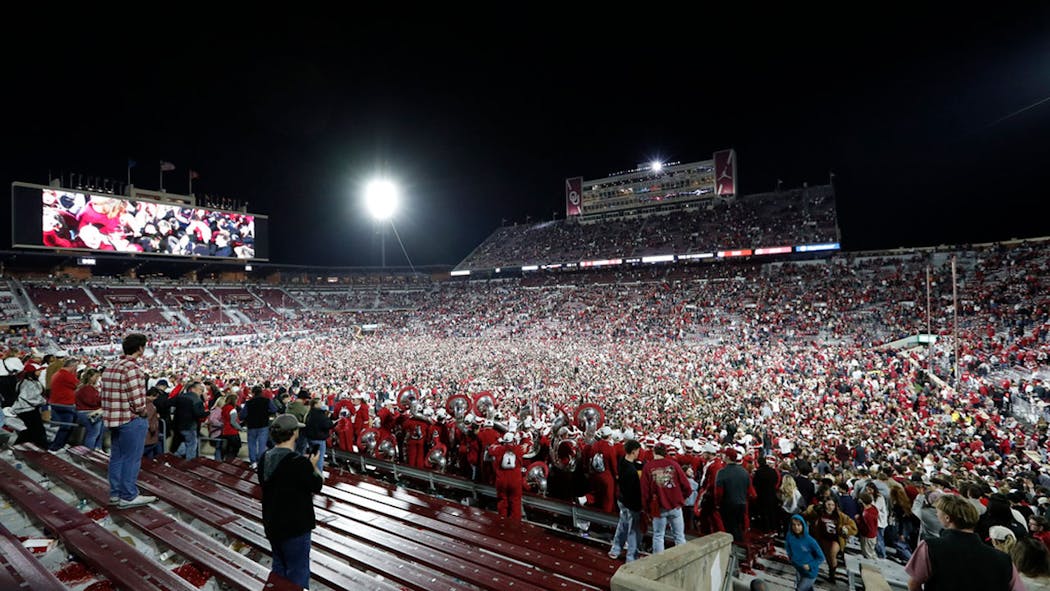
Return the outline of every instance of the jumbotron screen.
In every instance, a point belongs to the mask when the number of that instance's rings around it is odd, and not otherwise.
[[[65,249],[98,252],[130,253],[251,260],[267,260],[266,216],[216,210],[62,189],[17,184],[12,187],[13,229],[13,245],[19,247]]]

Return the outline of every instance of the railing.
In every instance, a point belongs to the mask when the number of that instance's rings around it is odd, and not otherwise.
[[[465,479],[424,469],[413,468],[387,461],[338,450],[333,450],[334,457],[338,460],[343,460],[365,472],[371,468],[390,474],[396,479],[402,476],[421,481],[428,482],[431,488],[444,487],[469,493],[475,498],[482,496],[496,498],[496,487],[475,483]],[[573,522],[585,521],[615,529],[620,518],[616,515],[582,508],[560,500],[526,494],[522,498],[523,505],[527,508],[531,508],[562,516],[572,517]]]

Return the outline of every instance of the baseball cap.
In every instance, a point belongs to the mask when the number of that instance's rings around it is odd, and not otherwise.
[[[305,424],[300,422],[295,415],[286,413],[280,415],[271,423],[270,428],[279,430],[288,431],[305,427]]]
[[[727,447],[723,453],[729,460],[733,462],[737,461],[738,457],[739,457],[738,453],[736,449],[731,447]]]
[[[1000,525],[995,525],[990,527],[989,532],[989,536],[992,540],[1001,542],[1006,540],[1008,538],[1016,538],[1015,534],[1007,527]]]

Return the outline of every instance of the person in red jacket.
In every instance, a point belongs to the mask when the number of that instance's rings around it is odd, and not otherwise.
[[[588,459],[591,489],[594,496],[594,508],[610,514],[615,506],[615,480],[617,476],[617,463],[615,450],[610,440],[612,435],[612,429],[604,425],[597,433],[597,439],[590,448],[590,455]]]
[[[658,443],[653,450],[653,460],[645,464],[641,480],[641,488],[643,509],[648,511],[652,521],[653,543],[653,554],[664,551],[666,529],[670,525],[675,546],[683,545],[686,541],[684,530],[685,526],[682,511],[685,499],[693,492],[685,473],[677,462],[666,457],[668,452],[666,444]]]
[[[82,371],[80,385],[75,393],[78,420],[85,429],[83,445],[90,449],[98,449],[102,443],[103,424],[101,418],[102,413],[99,393],[97,387],[100,381],[101,374],[97,369],[89,368]]]
[[[228,394],[223,402],[222,411],[222,428],[220,436],[224,442],[223,453],[223,459],[226,460],[232,459],[237,457],[241,446],[241,441],[240,432],[242,429],[238,419],[238,412],[235,404],[237,400],[237,394]]]
[[[489,452],[493,459],[497,497],[497,510],[500,516],[507,517],[516,520],[522,520],[523,460],[523,454],[520,446],[515,443],[515,436],[513,432],[506,432],[500,440],[489,448]]]
[[[51,421],[60,425],[53,442],[48,448],[52,451],[58,450],[65,446],[73,428],[78,422],[76,410],[76,391],[79,385],[76,375],[76,367],[80,361],[71,357],[64,360],[61,367],[53,376],[51,381],[49,401],[51,408]]]

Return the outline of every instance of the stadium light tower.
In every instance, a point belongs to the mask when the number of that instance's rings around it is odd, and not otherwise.
[[[662,162],[658,161],[654,161],[650,163],[651,170],[654,172],[659,172],[662,170],[663,166]]]
[[[364,202],[380,233],[381,259],[381,266],[385,269],[385,233],[386,223],[391,220],[397,209],[399,198],[399,191],[396,184],[386,179],[376,179],[371,181],[366,185],[364,193]]]

